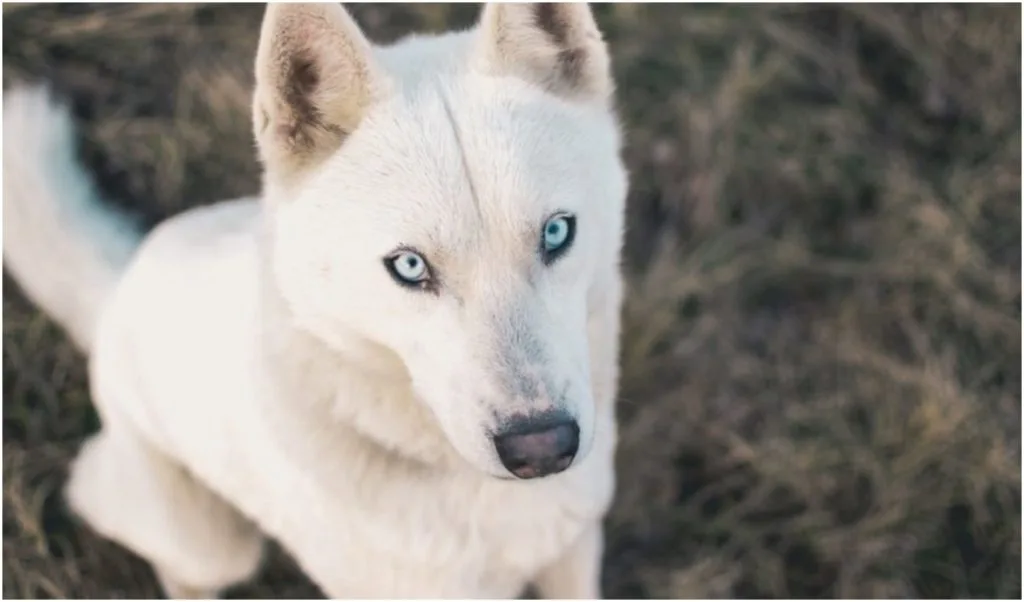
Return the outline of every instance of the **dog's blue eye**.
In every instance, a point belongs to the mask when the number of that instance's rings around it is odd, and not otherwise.
[[[407,284],[414,285],[426,282],[430,279],[430,275],[426,260],[422,256],[415,252],[411,251],[401,251],[385,259],[386,265],[394,278],[402,283]]]
[[[550,263],[567,250],[573,241],[575,232],[575,217],[564,212],[553,216],[545,222],[542,235],[542,253],[545,263]]]
[[[564,218],[559,218],[548,222],[545,228],[544,235],[545,246],[549,251],[558,248],[567,240],[569,229],[567,220]]]

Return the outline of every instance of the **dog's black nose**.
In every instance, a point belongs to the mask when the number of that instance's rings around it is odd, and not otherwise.
[[[522,479],[531,479],[561,472],[568,468],[576,455],[579,444],[579,427],[575,420],[567,417],[559,419],[522,419],[506,424],[504,429],[493,437],[499,458],[505,467],[515,476]]]

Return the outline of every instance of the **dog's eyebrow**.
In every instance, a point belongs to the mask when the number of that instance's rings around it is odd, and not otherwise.
[[[439,97],[444,108],[446,116],[450,124],[459,150],[461,161],[464,171],[478,216],[482,218],[482,214],[480,201],[468,162],[467,155],[462,141],[458,124],[451,109],[448,99],[440,85],[439,84],[438,89]]]

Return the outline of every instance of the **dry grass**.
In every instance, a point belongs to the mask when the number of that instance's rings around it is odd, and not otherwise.
[[[734,6],[602,5],[597,9],[616,61],[632,176],[627,252],[632,289],[626,310],[619,493],[608,523],[606,594],[617,597],[1020,597],[1020,452],[1021,15],[1019,6]],[[4,5],[4,79],[50,77],[72,98],[83,129],[82,153],[105,187],[152,223],[192,205],[257,191],[247,104],[260,7],[235,5],[21,6]],[[88,404],[82,360],[53,325],[33,310],[5,278],[3,354],[4,595],[18,597],[137,597],[157,594],[146,566],[69,519],[56,496],[70,454],[97,422]],[[440,29],[473,21],[474,6],[360,6],[355,13],[378,40],[391,40],[413,28]],[[300,596],[316,592],[280,557],[260,582],[237,595]]]

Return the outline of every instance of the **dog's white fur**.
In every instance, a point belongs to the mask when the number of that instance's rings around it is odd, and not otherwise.
[[[328,5],[270,5],[265,18],[256,63],[254,127],[265,170],[263,198],[230,201],[186,212],[165,222],[143,239],[125,218],[101,205],[94,187],[74,158],[70,117],[42,88],[12,89],[4,100],[4,261],[29,297],[50,313],[90,355],[91,388],[103,424],[74,461],[66,494],[72,508],[94,528],[150,560],[170,595],[210,597],[256,573],[264,533],[278,539],[329,597],[514,597],[532,581],[543,597],[599,597],[602,521],[613,495],[614,407],[622,283],[618,272],[627,176],[621,163],[607,51],[586,5],[487,5],[475,29],[433,37],[413,37],[387,48],[370,45],[343,7]],[[553,409],[567,411],[579,422],[581,447],[570,470],[540,479],[515,481],[498,460],[489,436],[502,419]],[[409,290],[393,282],[380,259],[401,244],[423,251],[440,282],[437,292]],[[573,212],[579,221],[576,240],[565,257],[546,267],[537,254],[542,223],[555,211]]]

